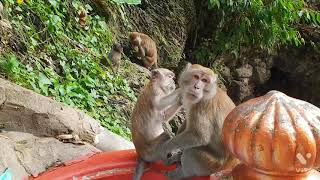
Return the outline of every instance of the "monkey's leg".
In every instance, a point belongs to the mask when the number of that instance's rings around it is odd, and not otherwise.
[[[170,135],[165,132],[164,132],[157,137],[157,138],[152,140],[152,144],[149,148],[150,150],[148,154],[144,155],[144,160],[148,162],[152,162],[154,161],[161,160],[165,161],[165,159],[162,159],[162,155],[161,157],[162,152],[161,151],[160,152],[161,148],[159,148],[163,143],[170,139]]]
[[[171,138],[169,134],[165,132],[164,132],[156,138],[157,139],[153,141],[154,144],[152,148],[152,152],[148,154],[147,160],[153,162],[151,161],[162,160],[166,166],[180,161],[181,160],[182,152],[181,150],[176,150],[172,152],[171,151],[167,157],[167,158],[162,159],[162,153],[161,148],[160,148],[162,144]]]
[[[136,165],[135,173],[133,179],[134,180],[140,180],[142,177],[144,171],[145,161],[143,159],[139,158],[137,162],[137,167]]]
[[[152,60],[150,63],[150,57],[146,57],[146,56],[142,58],[142,60],[145,66],[146,66],[150,71],[153,64]]]
[[[183,168],[181,164],[179,164],[177,165],[175,170],[166,172],[165,174],[168,178],[169,176],[169,179],[180,179],[184,178],[183,173],[184,175],[183,170]]]
[[[158,148],[159,146],[170,138],[169,134],[168,134],[164,132],[161,134],[156,138],[151,141],[152,144],[149,145],[145,152],[146,153],[140,154],[143,156],[139,157],[135,171],[135,176],[134,174],[133,180],[139,180],[142,178],[144,170],[144,165],[145,167],[146,162],[151,162],[159,160],[161,160],[160,152],[158,152],[160,148]]]
[[[184,177],[199,176],[206,176],[211,174],[219,170],[223,163],[223,160],[220,160],[214,157],[207,149],[207,147],[195,147],[197,148],[192,148],[184,150],[181,161],[183,174],[177,175],[176,174],[176,178]]]
[[[116,71],[118,74],[119,70],[118,72],[120,66],[120,62],[119,61],[116,67]]]

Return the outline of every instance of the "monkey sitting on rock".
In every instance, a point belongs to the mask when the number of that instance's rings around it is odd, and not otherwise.
[[[111,50],[108,55],[108,58],[111,60],[112,64],[112,69],[114,73],[117,73],[120,65],[123,51],[123,48],[120,43],[114,43]]]
[[[151,69],[153,68],[151,67],[158,68],[157,59],[157,50],[156,43],[147,35],[142,33],[136,32],[132,32],[131,34],[130,32],[129,39],[130,43],[133,48],[135,56],[138,58],[140,58],[143,62],[146,68]]]

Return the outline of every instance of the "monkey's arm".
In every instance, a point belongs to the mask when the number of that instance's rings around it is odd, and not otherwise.
[[[138,46],[141,57],[145,57],[145,52],[144,48],[140,45]]]
[[[175,91],[168,95],[164,97],[157,99],[155,99],[155,108],[156,106],[158,110],[162,110],[166,108],[171,105],[178,103],[180,104],[181,102],[181,95],[180,91],[181,91],[180,89],[176,89]]]
[[[204,146],[210,143],[211,133],[211,123],[203,121],[205,122],[197,123],[200,125],[196,127],[186,127],[186,130],[177,135],[173,138],[169,140],[165,143],[162,146],[163,152],[167,154],[177,149],[186,149],[195,147]],[[207,117],[198,117],[203,119]],[[194,125],[194,124],[195,123],[191,124]]]
[[[178,104],[175,104],[167,109],[165,112],[165,116],[164,121],[170,121],[174,116],[181,108],[181,107],[180,103],[176,103]]]

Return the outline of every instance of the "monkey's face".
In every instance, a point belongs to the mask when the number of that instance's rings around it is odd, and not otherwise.
[[[200,100],[213,97],[214,94],[215,96],[216,90],[216,80],[217,78],[213,71],[207,68],[203,67],[199,65],[193,65],[187,69],[183,74],[180,81],[180,85],[183,91],[183,96],[189,101],[194,104],[199,102]]]
[[[139,51],[139,47],[137,46],[133,46],[133,48],[134,52],[138,52]]]
[[[139,51],[139,47],[141,44],[142,40],[139,34],[139,33],[134,32],[130,34],[130,42],[132,46],[134,51],[137,52]]]
[[[168,94],[174,91],[176,87],[175,86],[174,77],[175,79],[175,74],[171,71],[167,69],[163,68],[159,68],[151,71],[151,77],[152,83],[159,87],[163,92],[164,94]]]
[[[113,48],[114,50],[120,53],[124,52],[123,51],[123,46],[122,48],[121,44],[117,43],[114,43]]]

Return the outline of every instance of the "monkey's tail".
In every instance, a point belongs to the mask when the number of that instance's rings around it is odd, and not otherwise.
[[[137,162],[137,167],[136,165],[135,173],[133,179],[134,180],[140,180],[144,172],[144,168],[146,163],[143,159],[139,158]]]

